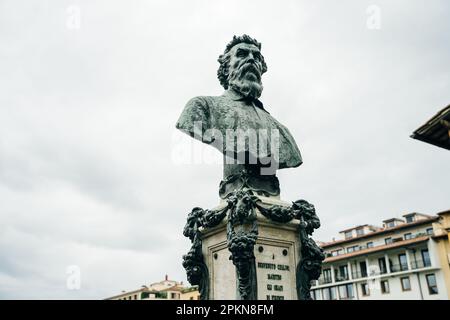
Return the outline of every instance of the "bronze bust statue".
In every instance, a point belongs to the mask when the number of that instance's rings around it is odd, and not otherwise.
[[[223,153],[224,157],[224,178],[220,185],[219,195],[223,198],[227,197],[231,192],[244,188],[249,189],[260,195],[271,196],[279,196],[279,183],[275,173],[277,169],[297,167],[302,163],[300,152],[294,139],[287,128],[277,121],[265,108],[259,98],[263,89],[261,78],[263,73],[267,72],[267,66],[261,53],[261,43],[247,35],[233,37],[232,41],[228,43],[223,54],[219,56],[218,61],[220,65],[217,72],[219,80],[225,91],[221,96],[200,96],[192,98],[186,105],[175,127],[179,129],[204,143],[210,144]]]
[[[224,298],[212,289],[219,281],[209,270],[212,260],[225,253],[235,266],[236,274],[228,274],[230,282],[236,277],[236,288],[231,287],[227,297],[245,300],[254,300],[269,297],[273,299],[295,298],[295,295],[278,293],[271,296],[259,282],[264,284],[264,273],[258,281],[257,261],[264,261],[265,256],[255,250],[255,245],[263,239],[265,247],[279,248],[280,240],[286,240],[282,235],[291,232],[291,236],[299,237],[297,243],[288,245],[292,250],[297,249],[296,266],[291,265],[291,270],[295,272],[295,283],[298,299],[310,300],[311,280],[317,280],[321,271],[321,264],[325,257],[321,248],[309,237],[320,224],[313,205],[304,200],[297,200],[291,204],[273,199],[267,199],[261,196],[279,196],[280,190],[276,173],[278,169],[297,167],[302,163],[301,155],[294,139],[287,128],[270,115],[259,99],[263,89],[261,80],[262,74],[268,70],[261,52],[261,44],[247,35],[234,37],[219,57],[218,79],[226,91],[220,96],[201,96],[190,99],[177,122],[176,127],[193,137],[216,148],[223,154],[224,176],[220,184],[219,195],[223,200],[220,206],[210,210],[195,207],[188,216],[183,234],[192,241],[191,249],[182,259],[191,285],[198,285],[202,299]],[[226,232],[226,245],[231,256],[218,248],[217,243],[223,244],[223,238],[216,235]],[[287,224],[297,229],[295,236],[291,231],[279,225]],[[278,232],[266,232],[266,222]],[[216,267],[224,267],[226,260],[220,260]],[[269,245],[268,239],[277,240]]]

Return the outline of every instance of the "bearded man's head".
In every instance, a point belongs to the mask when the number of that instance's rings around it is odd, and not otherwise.
[[[226,48],[223,54],[219,56],[218,60],[220,66],[217,72],[218,77],[221,84],[225,89],[231,88],[237,91],[245,97],[254,99],[260,97],[263,89],[261,78],[262,74],[267,71],[267,66],[260,52],[261,44],[256,40],[247,35],[234,36],[231,42],[227,44]]]

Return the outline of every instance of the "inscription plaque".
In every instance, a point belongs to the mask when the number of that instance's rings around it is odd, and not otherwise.
[[[258,295],[259,299],[276,300],[289,300],[296,299],[295,293],[293,291],[295,288],[295,275],[294,258],[290,249],[282,246],[268,245],[263,245],[264,249],[265,250],[255,253],[258,284]],[[286,249],[289,254],[282,254]]]

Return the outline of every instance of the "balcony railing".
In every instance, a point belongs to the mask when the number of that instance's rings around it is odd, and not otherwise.
[[[352,278],[355,279],[364,278],[368,276],[367,272],[355,271],[353,271],[352,274]]]
[[[382,266],[384,267],[379,267],[378,271],[376,272],[372,272],[375,274],[386,274],[388,272],[386,267]]]
[[[330,278],[319,278],[318,280],[318,284],[320,285],[327,284],[332,282],[332,279]]]
[[[417,269],[421,268],[430,267],[431,265],[431,261],[427,260],[423,261],[424,260],[419,260],[415,261],[411,261],[411,268],[413,269]]]
[[[349,278],[348,274],[338,274],[335,276],[335,280],[336,282],[340,282],[344,281],[349,280]]]
[[[352,279],[359,279],[377,275],[388,274],[388,269],[383,267],[376,270],[358,271],[352,271]],[[431,266],[431,262],[428,260],[422,261],[424,260],[417,260],[415,261],[411,261],[411,269],[417,269],[429,267]],[[401,264],[394,264],[390,265],[390,269],[391,273],[405,271],[410,270],[409,266],[405,263]],[[322,278],[322,277],[317,280],[318,281],[313,283],[313,286],[318,285],[323,285],[332,283],[332,279],[327,277],[328,278]],[[335,274],[335,282],[340,282],[349,280],[349,274]]]
[[[403,264],[394,264],[390,266],[391,273],[392,272],[396,272],[405,271],[409,269],[407,264],[405,263],[401,263]]]

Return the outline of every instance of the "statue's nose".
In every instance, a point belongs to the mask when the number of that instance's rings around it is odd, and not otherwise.
[[[249,62],[253,63],[255,62],[254,55],[251,53],[250,52],[247,58],[247,63],[251,63]]]

